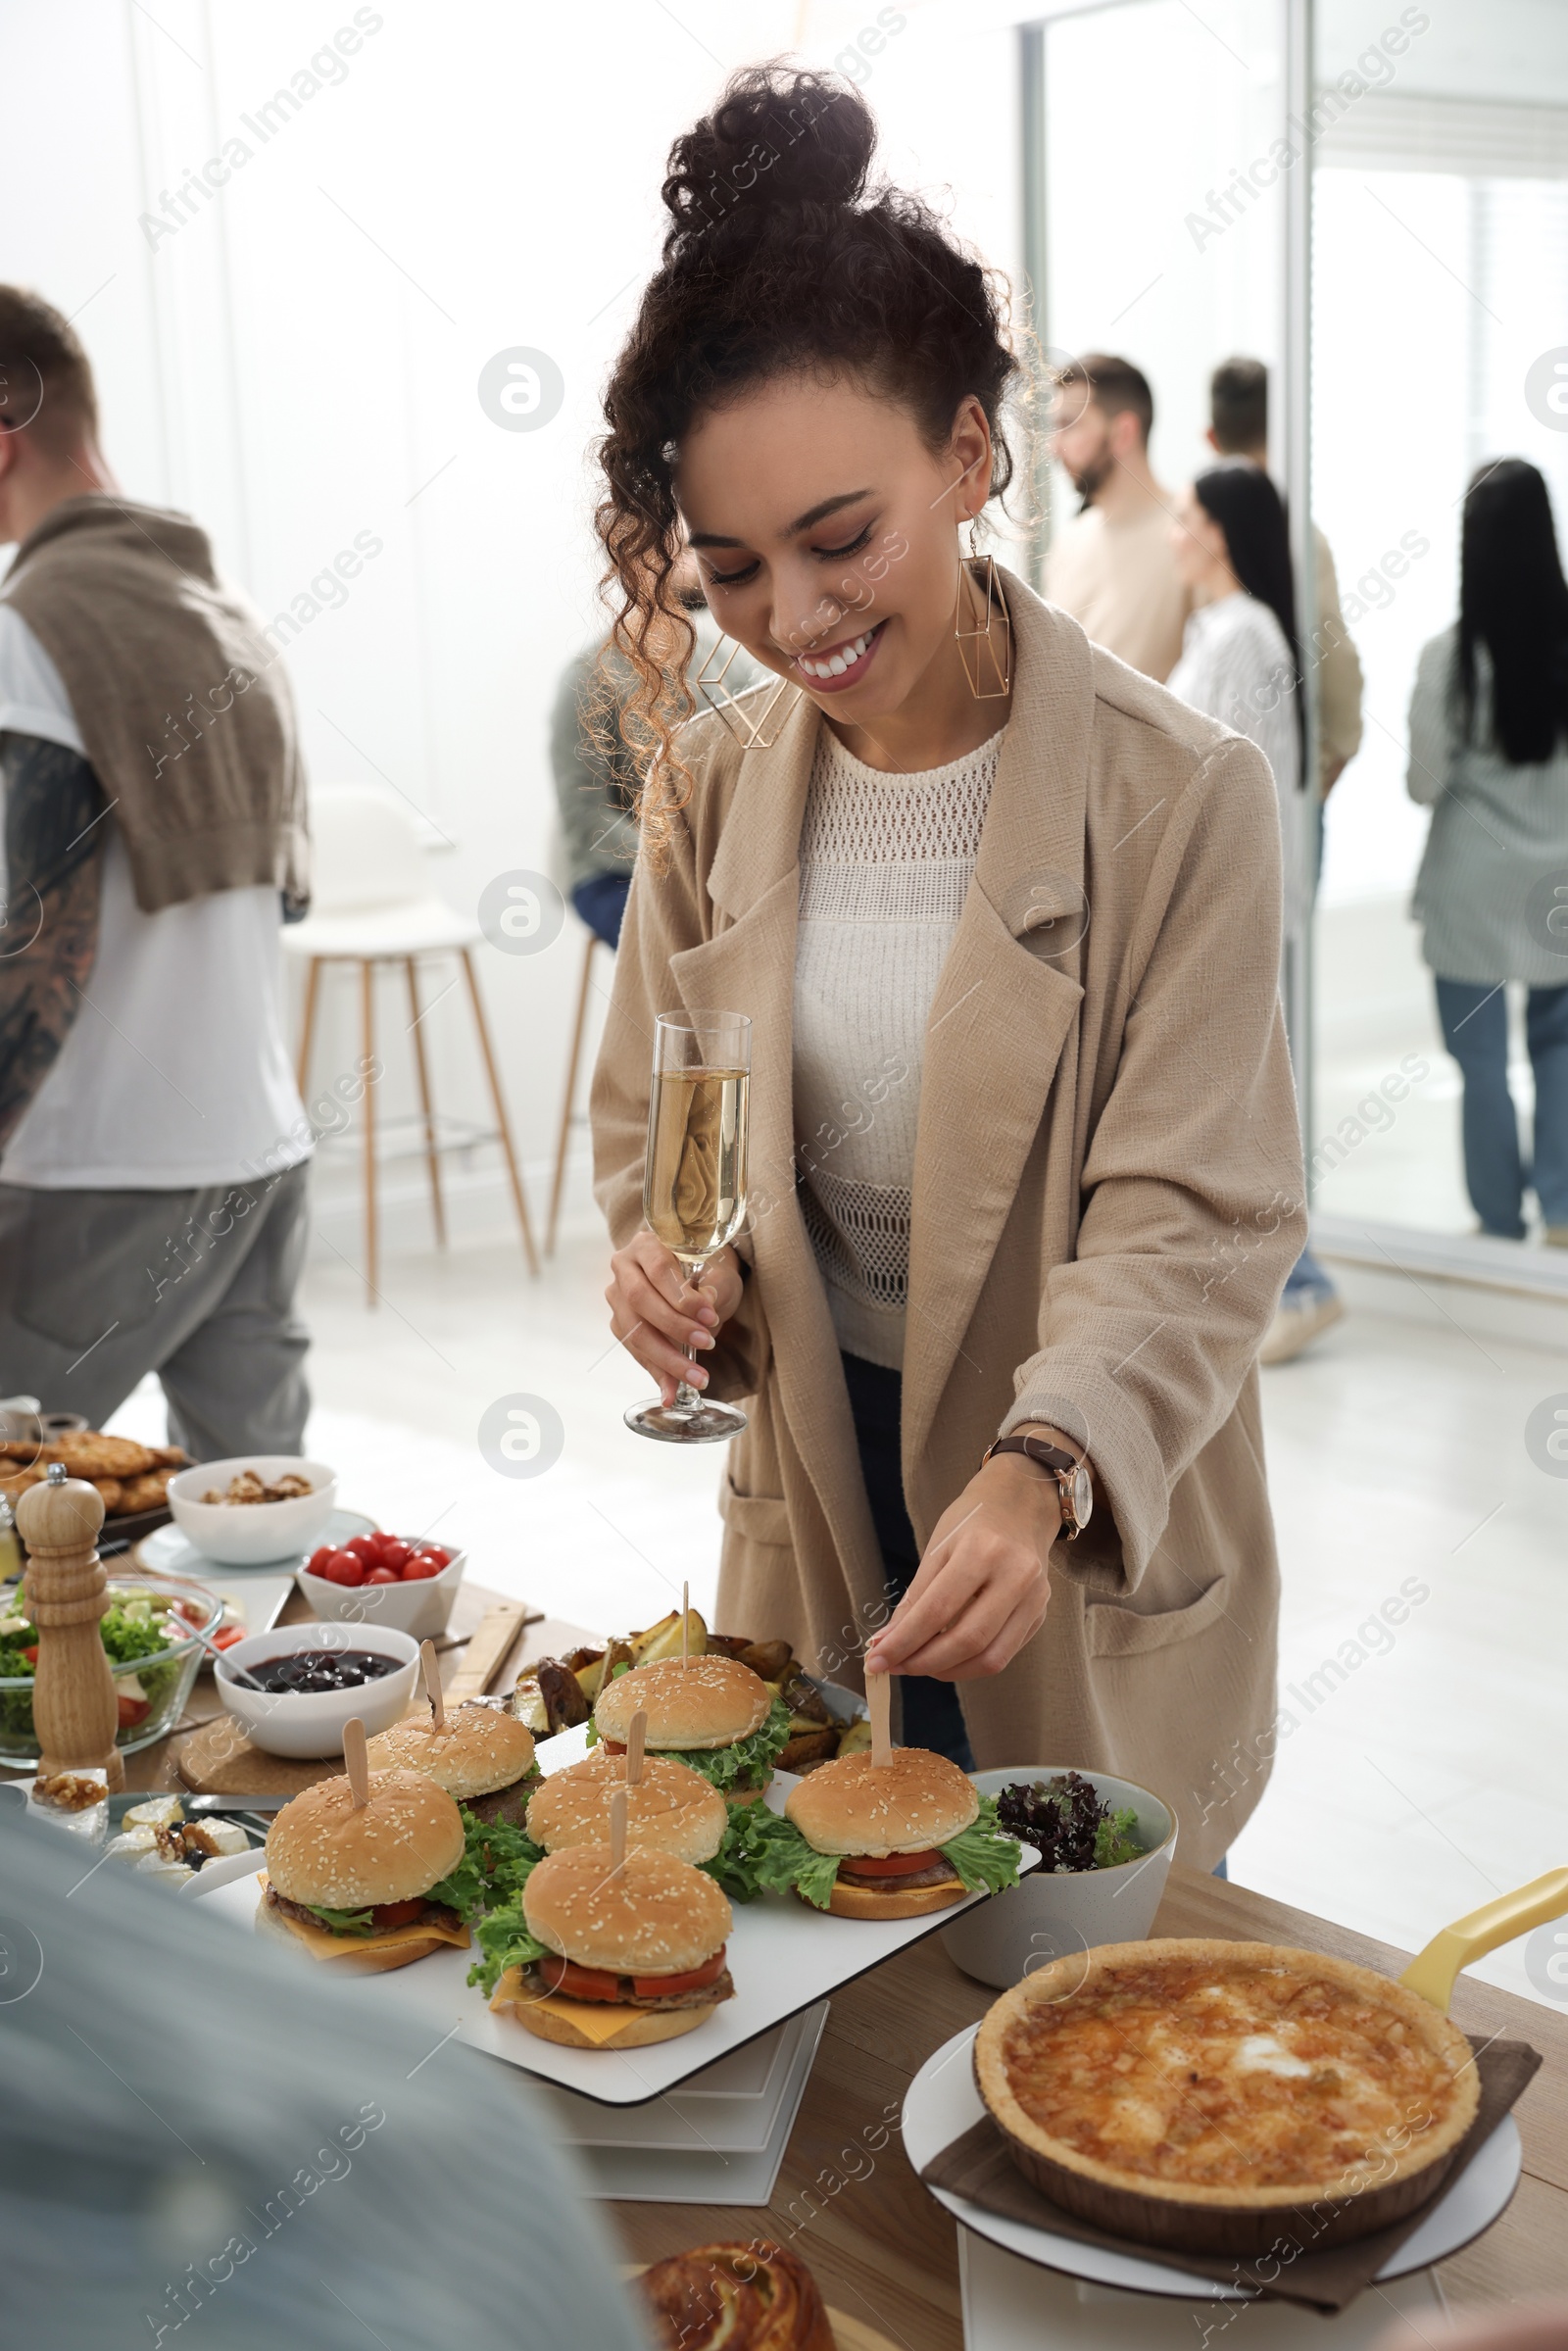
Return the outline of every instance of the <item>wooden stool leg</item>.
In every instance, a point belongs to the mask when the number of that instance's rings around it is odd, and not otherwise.
[[[321,958],[314,956],[309,959],[302,1034],[297,1068],[297,1085],[302,1097],[307,1093],[310,1064],[318,1006]]]
[[[377,1302],[378,1260],[374,1107],[373,1090],[368,1081],[363,1099],[365,1115],[365,1185],[366,1275],[368,1306],[374,1307]],[[369,1072],[374,1060],[373,1021],[373,962],[368,958],[361,960],[363,1052],[366,1071]]]
[[[593,956],[599,942],[596,934],[590,930],[587,937],[564,1088],[545,1245],[545,1256],[554,1256],[565,1165],[590,993]]]
[[[412,1018],[411,1025],[426,1140],[426,1152],[437,1245],[444,1249],[448,1243],[441,1188],[432,1102],[421,1025],[422,1016],[418,997],[415,957],[409,956],[405,960]]]
[[[465,948],[460,951],[501,1138],[529,1270],[536,1275],[540,1270],[525,1200],[515,1158],[505,1106],[469,952]]]

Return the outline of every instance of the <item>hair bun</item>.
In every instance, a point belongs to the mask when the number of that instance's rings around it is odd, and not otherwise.
[[[673,143],[662,194],[673,222],[665,243],[665,260],[673,259],[688,240],[742,213],[755,218],[777,205],[852,206],[865,190],[875,140],[875,123],[867,106],[850,85],[818,73],[759,66],[733,75],[715,109]]]

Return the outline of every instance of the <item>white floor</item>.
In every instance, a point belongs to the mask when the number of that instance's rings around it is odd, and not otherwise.
[[[1568,1355],[1364,1313],[1350,1317],[1299,1362],[1265,1374],[1270,1470],[1286,1578],[1281,1694],[1293,1718],[1268,1792],[1231,1858],[1238,1881],[1408,1947],[1448,1920],[1568,1859],[1568,1483],[1539,1472],[1524,1448],[1524,1421],[1538,1401],[1568,1389]],[[587,1205],[537,1284],[506,1244],[396,1256],[383,1271],[384,1305],[367,1312],[361,1281],[339,1254],[311,1267],[306,1304],[314,1332],[312,1450],[339,1468],[343,1500],[391,1525],[467,1543],[474,1577],[593,1627],[617,1630],[661,1616],[689,1579],[695,1603],[708,1610],[716,1575],[718,1448],[687,1454],[634,1438],[619,1417],[648,1383],[607,1336],[602,1246]],[[481,1456],[476,1433],[486,1408],[511,1396],[545,1399],[565,1431],[560,1460],[542,1476],[502,1477]],[[1400,1587],[1422,1592],[1387,1648],[1339,1677],[1319,1672]],[[161,1404],[151,1386],[130,1400],[116,1426],[161,1435]],[[1482,1973],[1522,1992],[1529,1989],[1518,1947],[1483,1964]]]

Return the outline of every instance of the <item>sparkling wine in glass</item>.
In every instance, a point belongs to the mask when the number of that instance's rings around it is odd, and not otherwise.
[[[746,1211],[748,1104],[752,1023],[747,1015],[726,1012],[659,1015],[656,1030],[644,1186],[644,1211],[650,1230],[673,1251],[693,1289],[705,1267],[738,1233]],[[731,1405],[706,1398],[683,1379],[670,1406],[657,1399],[626,1412],[626,1426],[645,1436],[673,1443],[710,1443],[731,1438],[747,1427],[746,1415]]]

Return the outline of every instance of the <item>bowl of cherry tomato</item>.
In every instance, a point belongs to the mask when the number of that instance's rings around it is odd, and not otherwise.
[[[377,1531],[352,1537],[343,1545],[320,1545],[296,1574],[296,1583],[317,1620],[385,1625],[423,1641],[446,1630],[466,1563],[466,1552],[428,1540]]]

